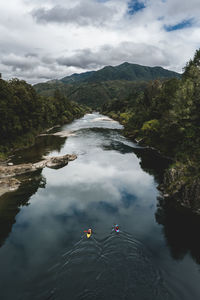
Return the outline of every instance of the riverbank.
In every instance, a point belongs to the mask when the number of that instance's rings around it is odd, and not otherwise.
[[[173,155],[169,156],[168,154],[168,150],[162,147],[154,141],[150,143],[149,137],[137,135],[138,131],[136,128],[134,129],[127,126],[128,121],[121,114],[111,113],[107,112],[106,114],[110,117],[121,123],[125,127],[123,131],[123,135],[136,143],[141,146],[153,148],[160,154],[168,159],[172,161],[170,166],[166,169],[164,174],[163,181],[159,184],[158,189],[160,191],[161,197],[177,210],[185,214],[191,214],[195,215],[200,216],[200,185],[199,168],[198,164],[196,160],[183,159],[183,154],[180,161],[175,157]]]
[[[177,210],[185,214],[189,214],[200,215],[200,189],[199,168],[198,164],[196,160],[189,160],[187,155],[183,159],[183,155],[179,161],[178,157],[170,156],[172,157],[167,156],[168,152],[167,150],[165,151],[159,144],[153,143],[155,149],[164,157],[170,158],[172,162],[168,168],[164,171],[163,183],[159,184],[158,188],[164,200],[168,202]],[[148,146],[152,147],[152,144],[149,145],[148,140],[142,138],[138,141],[135,137],[134,133],[130,132],[125,129],[124,131],[124,135],[129,138],[133,140],[142,146]]]
[[[187,214],[187,213],[196,215],[200,216],[200,185],[199,172],[196,166],[192,166],[188,164],[184,164],[176,161],[176,164],[171,166],[165,173],[163,185],[162,183],[159,188],[163,196],[163,198],[180,211]]]
[[[119,102],[117,99],[104,105],[101,112],[108,115],[122,123],[124,126],[124,135],[134,141],[138,141],[141,146],[147,146],[156,149],[165,156],[173,158],[173,162],[170,167],[166,170],[163,183],[160,187],[163,197],[167,196],[166,200],[174,203],[174,207],[199,215],[200,209],[200,199],[199,194],[200,188],[200,168],[199,164],[200,150],[200,137],[199,133],[200,111],[200,88],[199,84],[200,80],[200,49],[195,52],[194,59],[187,63],[181,79],[172,79],[162,82],[160,79],[149,83],[146,89]]]
[[[0,196],[1,196],[6,193],[12,191],[16,191],[20,186],[23,181],[19,179],[19,175],[29,174],[37,171],[42,169],[46,167],[54,169],[58,169],[63,167],[68,164],[69,161],[73,161],[78,157],[74,154],[70,155],[71,154],[67,154],[63,156],[53,157],[44,157],[44,159],[36,163],[31,163],[15,165],[0,165]]]
[[[16,164],[24,161],[36,162],[42,154],[55,156],[67,153],[77,153],[79,158],[58,171],[47,168],[25,175],[28,179],[16,192],[8,193],[1,197],[1,215],[0,250],[2,286],[1,294],[6,298],[14,299],[16,294],[23,299],[45,298],[52,297],[52,286],[58,288],[53,296],[73,299],[83,297],[108,297],[109,289],[113,290],[112,282],[104,283],[113,271],[118,277],[114,277],[114,293],[109,294],[110,299],[115,299],[119,288],[123,297],[128,284],[130,288],[130,293],[126,295],[128,299],[137,296],[141,298],[152,294],[152,288],[156,287],[153,299],[188,299],[188,292],[193,291],[192,299],[197,300],[199,295],[199,267],[190,256],[190,249],[194,244],[197,256],[199,252],[195,239],[193,245],[187,239],[187,226],[180,228],[179,218],[171,227],[172,221],[169,214],[166,225],[157,223],[155,217],[158,202],[156,198],[158,194],[156,187],[158,180],[153,178],[163,163],[161,159],[154,159],[150,150],[139,147],[121,135],[121,127],[118,122],[108,121],[101,115],[94,113],[85,116],[68,125],[61,127],[65,131],[73,131],[76,135],[69,138],[64,138],[53,136],[45,136],[39,137],[36,147],[17,153],[12,162]],[[82,232],[92,227],[96,233],[89,241]],[[119,224],[121,231],[121,235],[115,235],[111,228],[115,222]],[[166,284],[162,295],[158,291],[159,286],[158,277]],[[103,250],[99,264],[94,264]],[[87,276],[88,282],[84,281],[86,272],[92,276]],[[168,298],[166,294],[166,287],[171,293]],[[171,252],[174,246],[175,255],[173,259]],[[85,285],[90,286],[90,291],[85,291]],[[133,252],[130,253],[130,242],[133,246]],[[167,232],[169,240],[165,236],[165,227]],[[180,242],[180,236],[183,236],[183,243]],[[186,277],[187,272],[194,276]],[[62,146],[56,145],[56,139]],[[77,271],[80,275],[77,283]],[[27,160],[26,153],[31,153]],[[144,296],[144,289],[149,292]],[[154,166],[158,169],[153,173]],[[55,271],[58,275],[55,279]],[[50,143],[54,145],[49,148]]]
[[[1,115],[0,124],[1,131],[0,132],[0,160],[5,160],[17,149],[29,147],[35,143],[35,139],[39,134],[44,132],[47,128],[51,128],[58,124],[63,125],[71,122],[75,119],[82,117],[85,113],[90,111],[91,109],[87,107],[71,101],[61,94],[59,90],[56,91],[52,97],[43,97],[37,94],[33,87],[29,84],[22,80],[16,79],[9,80],[11,81],[0,80],[0,88],[2,92],[0,96]]]

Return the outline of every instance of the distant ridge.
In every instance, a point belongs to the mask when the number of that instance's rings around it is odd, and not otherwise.
[[[151,67],[128,63],[129,62],[125,62],[115,67],[111,66],[107,66],[97,71],[86,72],[78,74],[76,73],[65,77],[59,80],[65,84],[68,83],[72,84],[79,83],[84,83],[82,82],[88,83],[104,81],[122,80],[133,81],[145,81],[154,80],[159,78],[161,79],[174,78],[181,78],[181,74],[173,71],[170,71],[159,66],[155,67]]]
[[[52,80],[45,83],[41,83],[34,85],[34,87],[37,93],[44,96],[53,96],[56,90],[58,90],[69,99],[78,103],[87,105],[95,109],[101,107],[103,103],[106,103],[111,100],[118,99],[126,99],[132,97],[137,92],[143,90],[149,81],[160,79],[163,81],[172,78],[181,78],[181,74],[167,70],[161,67],[149,67],[136,64],[131,64],[126,62],[115,67],[111,66],[107,66],[97,71],[86,72],[79,74],[72,74],[71,76],[67,76],[59,80]]]

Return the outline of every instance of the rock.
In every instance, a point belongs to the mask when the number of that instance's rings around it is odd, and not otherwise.
[[[20,181],[15,178],[5,178],[0,180],[0,196],[7,192],[12,191],[14,191],[18,189],[21,183]]]
[[[53,157],[49,158],[49,159],[46,163],[46,167],[52,168],[54,169],[58,169],[63,167],[68,164],[68,162],[76,159],[78,157],[75,155],[68,155],[67,153],[67,155],[60,157]]]
[[[138,139],[135,139],[136,143],[139,143],[144,139],[142,138]]]
[[[173,205],[177,208],[183,208],[194,214],[200,214],[200,179],[194,171],[194,174],[189,172],[187,166],[179,163],[173,167],[168,170],[165,174],[164,178],[164,182],[162,186],[162,191],[163,197],[168,199],[171,203]]]
[[[14,163],[10,162],[6,165],[11,166],[13,166],[13,164]]]
[[[76,134],[72,132],[64,131],[60,131],[62,132],[57,132],[52,134],[52,135],[57,136],[58,136],[65,138],[66,137],[75,136]]]
[[[47,166],[47,167],[52,168],[60,168],[64,166],[70,161],[72,161],[76,159],[77,157],[75,154],[71,155],[67,154],[67,155],[56,157],[45,157],[45,159],[39,162],[33,164],[31,163],[23,164],[8,166],[0,166],[0,178],[11,177],[12,177],[23,174],[36,171],[36,170],[41,169]]]
[[[0,196],[3,194],[12,190],[15,190],[20,186],[21,182],[17,179],[12,177],[15,177],[24,174],[34,172],[45,167],[53,168],[54,169],[58,169],[63,167],[68,164],[69,161],[73,161],[78,157],[74,154],[71,155],[67,154],[63,156],[53,157],[45,157],[42,161],[35,163],[31,163],[15,165],[10,165],[6,166],[2,165],[0,167]]]
[[[49,135],[54,136],[58,136],[62,138],[62,137],[64,138],[72,136],[73,136],[77,135],[73,132],[65,131],[59,131],[61,132],[51,133],[45,133],[38,135],[41,136],[51,136]]]
[[[169,194],[163,194],[164,199],[165,198],[168,198],[169,196]]]

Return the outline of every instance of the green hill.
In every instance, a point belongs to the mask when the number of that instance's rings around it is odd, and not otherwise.
[[[58,90],[69,99],[76,102],[80,104],[84,104],[91,107],[91,108],[96,109],[100,108],[103,104],[108,102],[111,100],[123,99],[128,97],[136,90],[143,90],[146,85],[146,82],[139,82],[127,81],[123,80],[123,81],[116,80],[114,81],[109,81],[89,83],[71,84],[64,84],[59,81],[55,83],[50,82],[38,84],[34,87],[39,94],[43,96],[48,97],[54,95],[55,91]]]
[[[165,80],[171,78],[179,78],[182,76],[175,72],[163,69],[162,67],[148,67],[135,64],[131,64],[127,62],[115,67],[107,66],[100,70],[96,71],[87,72],[79,74],[73,74],[70,76],[65,77],[60,80],[54,80],[44,83],[36,84],[34,87],[37,93],[44,96],[50,96],[54,95],[55,90],[59,90],[64,95],[68,98],[79,103],[88,105],[95,109],[99,108],[105,103],[111,100],[118,99],[125,99],[129,97],[137,91],[143,89],[149,81],[157,79]]]
[[[167,70],[161,67],[152,67],[144,66],[136,64],[131,64],[126,62],[122,64],[114,67],[112,66],[107,66],[102,69],[95,71],[87,72],[79,74],[75,74],[62,78],[60,81],[64,83],[71,83],[92,82],[106,81],[115,80],[140,81],[152,80],[164,78],[180,78],[181,76],[180,74],[172,71]]]

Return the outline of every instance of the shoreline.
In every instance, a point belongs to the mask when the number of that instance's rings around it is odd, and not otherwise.
[[[0,165],[0,197],[6,193],[9,192],[15,191],[19,188],[22,183],[17,177],[21,175],[28,174],[35,172],[38,170],[41,170],[46,167],[54,169],[59,169],[67,165],[69,161],[73,161],[78,157],[74,154],[68,154],[61,156],[47,157],[43,157],[44,159],[36,163],[30,163],[14,165]]]
[[[199,178],[195,172],[195,165],[189,165],[184,162],[179,161],[174,159],[173,157],[169,157],[158,148],[149,146],[142,140],[138,140],[130,134],[130,132],[123,130],[122,133],[126,138],[128,138],[139,145],[143,146],[146,148],[153,149],[160,154],[164,158],[169,159],[173,162],[169,167],[165,169],[164,174],[164,178],[163,183],[159,184],[157,188],[160,192],[160,196],[166,201],[173,205],[174,209],[198,216],[200,216],[200,182]],[[125,125],[120,122],[120,118],[113,118],[108,112],[107,116],[111,117],[123,125]],[[190,173],[188,170],[192,167],[194,169],[194,173]]]

